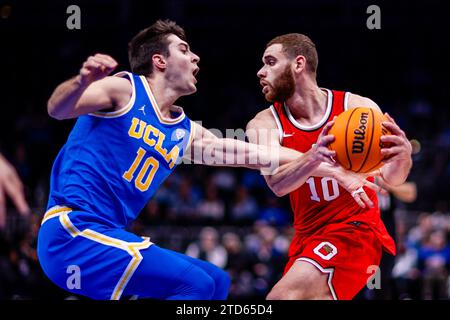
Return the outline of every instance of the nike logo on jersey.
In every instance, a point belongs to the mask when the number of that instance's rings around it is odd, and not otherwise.
[[[138,109],[143,112],[144,116],[146,116],[145,109],[146,105],[144,105],[140,108]]]
[[[283,138],[294,136],[295,133],[288,134],[284,132],[283,133]]]

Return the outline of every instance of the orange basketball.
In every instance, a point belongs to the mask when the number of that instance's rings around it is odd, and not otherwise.
[[[336,155],[335,160],[344,168],[355,172],[366,173],[375,170],[383,165],[381,162],[383,158],[380,151],[383,145],[380,140],[380,136],[391,134],[388,130],[381,125],[382,121],[387,121],[384,115],[380,112],[374,109],[365,107],[357,107],[346,111],[342,113],[335,119],[335,123],[328,133],[335,135],[335,141],[329,145],[330,149],[336,151]]]

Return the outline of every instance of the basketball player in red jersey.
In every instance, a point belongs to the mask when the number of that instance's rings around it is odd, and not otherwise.
[[[320,133],[334,117],[348,109],[363,106],[380,110],[376,103],[368,98],[346,92],[325,89],[318,86],[316,80],[318,58],[314,43],[307,36],[300,34],[287,34],[275,38],[268,43],[263,56],[263,66],[258,73],[264,96],[273,105],[257,114],[246,126],[250,142],[264,144],[281,145],[297,151],[298,161],[293,161],[280,167],[276,174],[264,176],[270,188],[279,196],[289,194],[294,216],[295,235],[289,249],[289,258],[283,277],[268,294],[267,299],[352,299],[366,284],[380,262],[382,250],[395,254],[395,245],[380,218],[376,193],[371,183],[374,178],[360,175],[359,186],[356,179],[347,179],[357,174],[346,171],[341,167],[311,162],[305,166],[305,159],[310,149],[316,147],[315,143]],[[381,149],[385,159],[385,165],[374,173],[391,185],[399,185],[405,181],[412,165],[411,146],[403,131],[397,126],[393,119],[386,114],[389,120],[382,124],[392,133],[381,138],[383,143],[390,143],[390,147]],[[279,134],[269,134],[275,131]]]

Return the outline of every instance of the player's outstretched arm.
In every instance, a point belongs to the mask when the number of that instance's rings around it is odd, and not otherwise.
[[[377,177],[375,181],[377,185],[381,186],[383,188],[389,192],[393,194],[394,197],[401,201],[405,203],[410,203],[414,202],[417,198],[417,187],[415,183],[409,181],[397,186],[392,186],[386,183],[381,177]]]
[[[102,54],[97,54],[88,58],[83,64],[78,75],[62,83],[56,88],[48,101],[47,107],[49,115],[59,120],[73,118],[89,113],[105,109],[109,109],[113,108],[118,109],[122,106],[125,106],[131,95],[132,91],[131,85],[129,81],[125,79],[117,77],[106,77],[117,67],[117,63],[112,57]]]
[[[188,158],[196,163],[214,166],[244,167],[261,170],[266,174],[271,174],[282,164],[292,160],[293,156],[289,149],[281,148],[278,146],[269,146],[250,143],[241,140],[217,137],[210,131],[198,124],[194,122],[195,130],[194,137],[189,149],[185,154],[185,158]],[[327,149],[317,145],[317,151],[308,156],[308,165],[315,166],[326,158],[323,154],[332,155],[333,151]]]

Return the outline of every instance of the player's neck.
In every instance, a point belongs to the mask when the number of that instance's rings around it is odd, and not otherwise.
[[[172,88],[168,87],[166,83],[157,77],[149,78],[147,76],[147,80],[157,103],[157,107],[160,111],[164,118],[171,119],[170,109],[174,104],[176,100],[180,97],[178,93],[174,90]]]
[[[304,119],[305,121],[314,123],[317,118],[321,119],[326,111],[327,103],[327,93],[319,88],[316,81],[308,78],[298,82],[296,88],[294,95],[290,98],[286,100],[286,104],[295,118],[298,119]]]

